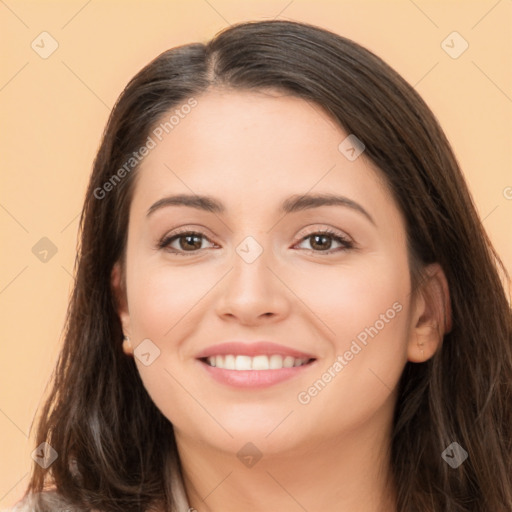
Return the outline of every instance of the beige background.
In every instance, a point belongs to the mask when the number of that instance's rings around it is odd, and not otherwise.
[[[194,41],[205,41],[229,24],[244,20],[277,18],[312,22],[355,40],[381,56],[418,90],[437,116],[455,150],[485,226],[508,269],[512,271],[512,245],[510,234],[512,211],[512,87],[511,0],[451,1],[402,0],[398,1],[329,1],[281,0],[236,2],[224,0],[158,1],[31,1],[0,0],[0,31],[3,51],[0,72],[0,106],[2,119],[0,204],[1,242],[0,306],[2,315],[0,371],[0,510],[17,502],[27,484],[33,445],[28,431],[57,357],[68,296],[71,289],[78,217],[92,163],[109,111],[129,79],[154,56],[173,46]],[[440,44],[455,30],[470,44],[467,50],[454,60]],[[45,236],[58,248],[44,263],[31,250]],[[58,49],[45,60],[31,47],[33,41],[40,52],[50,48],[50,40],[37,37],[45,30],[58,42]],[[461,50],[462,40],[447,40],[453,51]]]

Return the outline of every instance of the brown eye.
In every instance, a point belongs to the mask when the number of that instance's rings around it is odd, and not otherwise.
[[[311,239],[310,243],[313,248],[316,249],[322,250],[331,248],[333,239],[332,237],[321,234],[317,234],[307,237]]]
[[[301,242],[310,240],[311,252],[329,254],[353,248],[353,243],[349,240],[332,231],[326,230],[328,231],[315,232],[303,238]],[[341,247],[331,249],[333,242],[340,243]]]
[[[157,246],[161,249],[165,249],[174,254],[187,255],[183,253],[196,253],[203,249],[202,245],[203,239],[208,240],[203,233],[188,231],[164,237]],[[177,245],[172,246],[177,240]]]
[[[188,235],[181,235],[175,238],[179,241],[180,249],[186,250],[195,249],[201,249],[202,243],[202,239],[201,235],[193,234]]]

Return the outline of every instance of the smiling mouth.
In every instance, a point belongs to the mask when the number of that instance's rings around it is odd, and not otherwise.
[[[249,356],[245,355],[216,355],[199,359],[208,366],[226,370],[244,371],[251,370],[279,370],[285,368],[289,368],[305,366],[316,360],[313,358],[306,359],[302,358],[296,358],[292,356],[284,356],[276,354],[268,356],[264,355]]]

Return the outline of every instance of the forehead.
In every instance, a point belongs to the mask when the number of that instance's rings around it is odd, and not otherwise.
[[[193,108],[180,110],[179,104],[158,121],[150,135],[155,145],[140,164],[134,201],[145,203],[157,200],[165,194],[187,193],[221,197],[227,209],[244,205],[250,209],[280,203],[291,195],[313,193],[342,193],[356,200],[368,203],[391,199],[379,172],[364,155],[351,162],[340,149],[340,144],[350,135],[317,104],[278,91],[237,91],[215,90],[195,97],[196,104]]]
[[[271,163],[268,156],[272,154],[272,161],[289,161],[294,155],[303,157],[326,152],[336,154],[340,138],[344,133],[341,129],[319,106],[299,98],[274,91],[248,91],[214,90],[195,98],[197,105],[179,119],[175,115],[171,127],[165,125],[165,121],[171,119],[169,115],[164,115],[160,124],[162,131],[162,140],[156,140],[158,146],[146,160],[151,163],[151,156],[163,158],[166,151],[172,151],[176,157],[184,157],[192,166],[199,158],[202,162],[206,157],[213,164],[221,162],[225,168],[233,161],[245,168],[259,166],[263,173]],[[173,111],[180,110],[178,105]],[[274,164],[276,171],[278,166]]]

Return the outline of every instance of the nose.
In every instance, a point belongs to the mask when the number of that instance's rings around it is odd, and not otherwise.
[[[225,320],[236,321],[245,325],[254,325],[265,322],[282,320],[289,314],[291,293],[284,284],[286,280],[271,267],[270,257],[264,251],[255,261],[248,263],[243,258],[236,254],[233,260],[233,267],[224,278],[223,283],[218,290],[219,295],[216,311],[219,316]]]

